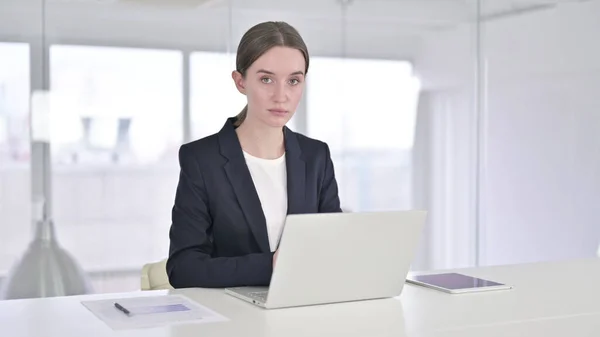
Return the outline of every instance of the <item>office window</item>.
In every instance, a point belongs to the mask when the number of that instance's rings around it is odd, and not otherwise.
[[[53,159],[63,164],[68,163],[148,163],[160,161],[182,142],[182,55],[179,51],[55,45],[50,48],[52,116],[51,134],[54,154]]]
[[[30,45],[25,43],[16,43],[0,42],[0,278],[6,275],[27,245],[31,237],[30,205],[31,195],[30,172],[29,110],[30,74]]]
[[[168,252],[170,217],[178,176],[177,151],[182,141],[183,73],[183,57],[180,51],[108,47],[55,45],[50,47],[51,109],[51,123],[53,198],[57,234],[61,243],[82,265],[86,271],[102,275],[114,272],[133,274],[136,281],[142,264],[166,258]],[[124,284],[115,288],[125,290],[129,288]]]
[[[194,52],[190,57],[191,88],[190,103],[191,107],[192,137],[196,139],[204,137],[219,131],[225,122],[226,118],[236,116],[246,105],[246,97],[238,92],[232,79],[231,74],[235,67],[235,54],[211,52]],[[288,123],[288,127],[294,129],[295,123],[293,118]]]
[[[0,42],[0,159],[0,163],[4,164],[13,163],[24,163],[28,162],[29,150],[29,97],[30,83],[29,60],[29,45],[25,43],[12,43]]]
[[[327,58],[314,57],[311,61],[307,95],[308,127],[309,136],[328,142],[331,149],[340,188],[340,196],[345,207],[355,211],[402,209],[410,208],[411,176],[411,153],[414,137],[417,101],[421,83],[412,75],[412,64],[403,61]]]
[[[190,57],[190,102],[192,129],[192,138],[196,139],[204,137],[219,131],[223,125],[226,118],[234,116],[246,105],[246,97],[238,92],[231,77],[231,73],[235,68],[235,54],[208,52],[193,52]]]

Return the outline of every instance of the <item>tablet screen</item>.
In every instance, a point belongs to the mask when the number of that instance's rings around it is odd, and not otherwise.
[[[453,290],[473,288],[478,288],[494,286],[502,286],[503,284],[456,273],[446,273],[442,274],[422,275],[412,276],[411,279],[419,282],[439,287]]]

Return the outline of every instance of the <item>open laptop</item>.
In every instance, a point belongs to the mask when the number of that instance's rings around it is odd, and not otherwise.
[[[399,296],[402,290],[425,223],[426,213],[421,211],[397,211],[393,212],[352,213],[338,213],[291,215],[287,217],[280,244],[278,256],[269,287],[238,287],[225,289],[226,293],[264,308],[268,309],[393,297]]]

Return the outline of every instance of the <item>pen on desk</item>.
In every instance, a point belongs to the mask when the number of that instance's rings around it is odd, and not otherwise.
[[[114,305],[117,309],[124,313],[128,316],[130,316],[130,311],[125,308],[118,303],[115,302]]]

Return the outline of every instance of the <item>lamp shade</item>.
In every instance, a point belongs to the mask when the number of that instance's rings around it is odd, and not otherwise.
[[[91,285],[85,274],[73,257],[58,244],[54,232],[54,226],[52,221],[44,215],[35,223],[35,236],[22,257],[11,269],[0,290],[0,299],[16,299],[63,296],[85,294],[92,292]]]

